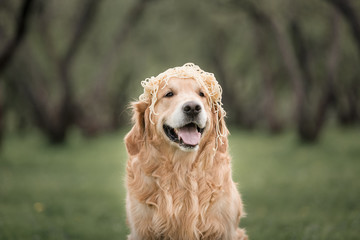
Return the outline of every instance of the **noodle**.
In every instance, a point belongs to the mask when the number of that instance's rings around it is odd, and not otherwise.
[[[226,135],[225,128],[220,129],[220,123],[219,123],[226,114],[222,106],[222,91],[221,87],[218,83],[213,73],[209,73],[204,71],[198,66],[192,63],[187,63],[183,65],[184,66],[171,68],[162,73],[155,77],[153,76],[142,81],[141,84],[144,89],[144,93],[140,95],[139,100],[146,103],[150,104],[149,109],[150,110],[149,117],[151,123],[154,124],[152,120],[152,114],[157,115],[154,108],[157,100],[157,94],[160,86],[164,81],[164,88],[168,83],[169,79],[173,77],[182,78],[192,78],[196,80],[199,85],[203,87],[206,93],[207,99],[212,111],[219,117],[219,111],[221,117],[217,119],[215,128],[216,130],[216,138],[222,143],[221,137]],[[216,149],[217,147],[217,141],[216,143]]]

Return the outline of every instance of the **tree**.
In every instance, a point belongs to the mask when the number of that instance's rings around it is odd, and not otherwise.
[[[12,59],[18,47],[25,37],[27,32],[27,27],[28,21],[33,3],[33,0],[24,0],[19,12],[17,24],[16,22],[15,27],[15,33],[12,39],[10,39],[4,48],[4,50],[0,55],[0,75],[5,69],[8,65]]]
[[[329,3],[334,6],[339,13],[342,14],[345,19],[348,23],[352,30],[352,32],[358,48],[359,55],[360,57],[360,18],[358,14],[358,13],[350,0],[325,0]]]
[[[119,116],[121,109],[126,108],[128,96],[126,91],[129,85],[129,79],[132,74],[130,68],[123,76],[117,87],[122,94],[110,94],[109,89],[110,74],[114,71],[116,64],[118,64],[118,57],[129,35],[137,26],[144,15],[147,6],[152,0],[137,0],[130,8],[123,19],[120,19],[118,30],[115,34],[111,45],[106,50],[106,55],[101,61],[99,65],[100,66],[93,77],[92,84],[84,98],[80,101],[81,109],[88,109],[82,111],[82,115],[77,120],[78,125],[87,136],[94,136],[100,132],[114,129],[119,127],[122,121]],[[98,117],[98,116],[108,115],[105,121]],[[104,111],[107,107],[103,107],[107,105],[110,110]]]
[[[5,118],[4,116],[5,112],[4,100],[2,95],[3,95],[1,90],[3,89],[1,88],[2,86],[0,82],[0,148],[1,148],[4,132],[5,128],[4,124]]]
[[[69,128],[74,122],[76,118],[76,115],[81,114],[73,95],[73,89],[72,84],[73,80],[70,72],[73,60],[77,53],[81,44],[90,28],[98,8],[100,1],[94,0],[87,0],[84,5],[83,10],[80,14],[79,20],[76,24],[75,30],[63,56],[59,58],[53,51],[51,39],[48,38],[47,31],[48,30],[47,25],[42,25],[42,35],[45,42],[44,46],[48,53],[51,62],[54,64],[57,71],[57,79],[60,86],[60,100],[53,106],[48,106],[49,102],[48,96],[43,94],[39,94],[39,89],[35,89],[36,84],[30,83],[25,78],[17,78],[19,88],[21,88],[32,107],[37,124],[52,143],[62,143],[65,141],[67,132]],[[46,78],[37,65],[32,62],[28,62],[41,78],[45,79]],[[31,51],[29,51],[29,55],[31,56]]]
[[[351,79],[352,84],[344,89],[345,93],[341,102],[338,102],[337,108],[338,112],[338,117],[341,124],[346,125],[353,124],[357,122],[360,118],[360,108],[359,104],[360,98],[359,93],[360,89],[359,78],[357,73],[356,79]],[[358,57],[360,57],[360,17],[358,14],[358,12],[351,1],[347,0],[325,0],[330,4],[340,13],[347,22],[351,30],[352,30],[352,34],[358,50]]]
[[[293,38],[290,37],[287,28],[287,23],[282,23],[275,17],[267,13],[254,3],[249,1],[240,1],[237,2],[257,25],[260,28],[266,27],[271,31],[273,36],[277,43],[278,50],[284,65],[292,82],[293,90],[295,98],[295,116],[298,134],[301,140],[309,142],[317,140],[320,132],[325,122],[327,111],[334,99],[333,84],[333,75],[325,80],[326,84],[318,99],[311,99],[312,104],[310,104],[309,94],[311,85],[314,89],[314,85],[308,65],[310,61],[308,58],[307,49],[301,29],[300,25],[295,17],[291,20]],[[333,25],[337,28],[333,30],[332,40],[334,41],[331,47],[329,60],[333,61],[327,65],[336,70],[338,60],[338,24]],[[332,69],[328,69],[329,74],[333,74]]]

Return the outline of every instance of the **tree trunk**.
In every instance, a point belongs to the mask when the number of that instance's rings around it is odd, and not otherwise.
[[[337,106],[338,108],[338,114],[339,122],[343,125],[351,125],[355,123],[359,120],[360,116],[359,109],[359,99],[358,92],[360,88],[359,83],[359,77],[358,79],[353,80],[353,84],[344,91],[346,91],[345,98],[345,106],[339,102]],[[352,31],[353,36],[358,50],[358,55],[360,58],[360,17],[358,12],[353,5],[351,1],[347,0],[326,0],[335,7],[338,12],[341,13],[344,18],[348,23]]]
[[[31,0],[25,0],[22,6],[19,14],[14,37],[6,44],[6,47],[4,47],[4,51],[0,54],[0,76],[4,70],[10,62],[16,51],[16,50],[20,44],[23,40],[27,32],[27,27],[28,21],[33,3],[35,1]]]
[[[81,45],[94,20],[98,6],[101,1],[93,0],[88,0],[79,14],[79,19],[75,27],[74,33],[64,54],[61,58],[57,57],[51,46],[53,46],[53,42],[48,33],[48,19],[43,20],[41,27],[41,35],[45,43],[43,44],[44,48],[47,53],[50,60],[55,66],[60,87],[61,95],[59,102],[51,106],[48,106],[49,101],[48,96],[39,93],[39,89],[36,89],[36,84],[31,84],[22,79],[19,79],[18,86],[24,92],[26,97],[31,105],[33,110],[34,116],[39,127],[47,137],[51,143],[59,144],[65,141],[69,127],[73,124],[77,115],[82,114],[75,101],[72,85],[71,68],[73,60]],[[32,61],[28,62],[34,72],[38,73],[43,80],[47,76],[42,76],[42,73],[37,64]]]
[[[312,112],[311,108],[314,104],[311,105],[307,104],[309,96],[308,95],[306,89],[310,86],[311,76],[308,66],[307,48],[301,30],[300,25],[293,21],[293,36],[295,36],[292,43],[285,28],[284,28],[277,19],[267,14],[250,1],[241,1],[241,5],[251,17],[264,26],[268,26],[276,39],[277,45],[285,67],[290,77],[293,87],[295,95],[295,117],[297,124],[297,129],[299,137],[303,141],[309,142],[317,140],[326,118],[326,113],[333,97],[333,90],[332,85],[328,82],[332,79],[328,79],[323,94]],[[333,38],[332,39],[333,41],[330,52],[330,58],[332,58],[333,64],[337,65],[337,56],[331,56],[335,53],[338,54],[338,41],[338,25],[335,24],[336,30]],[[295,45],[298,49],[298,53],[294,47]]]
[[[256,50],[256,56],[260,66],[260,71],[262,76],[263,86],[263,91],[264,101],[263,112],[264,112],[268,127],[271,133],[278,133],[282,130],[282,126],[279,120],[276,115],[275,107],[274,82],[273,73],[271,70],[271,66],[269,65],[269,61],[266,57],[267,55],[265,42],[263,40],[263,33],[261,27],[261,22],[257,21],[257,19],[253,18],[254,21],[253,28],[254,43]]]
[[[294,110],[295,119],[300,122],[301,116],[305,111],[304,106],[305,96],[303,82],[304,84],[304,78],[303,73],[299,65],[294,49],[290,40],[284,28],[278,21],[258,7],[251,1],[236,1],[236,4],[239,4],[252,19],[260,25],[264,27],[268,27],[272,32],[275,39],[284,65],[288,73],[293,86],[294,92],[295,112]]]
[[[3,96],[2,91],[2,89],[4,88],[0,88],[0,149],[1,149],[3,138],[5,127],[5,109]],[[1,87],[1,83],[0,86]]]
[[[124,43],[132,29],[135,27],[143,16],[145,12],[147,4],[153,0],[137,0],[125,17],[125,19],[121,21],[121,26],[115,36],[113,44],[107,50],[107,54],[100,65],[101,67],[96,75],[94,79],[94,83],[93,87],[89,93],[91,100],[95,95],[99,99],[106,95],[106,91],[107,83],[109,79],[109,75],[113,70],[116,63],[116,59]]]
[[[115,36],[113,43],[107,50],[107,54],[100,64],[99,70],[95,74],[93,82],[85,97],[82,102],[82,109],[87,109],[88,111],[83,111],[83,115],[76,120],[78,125],[86,136],[95,136],[100,132],[116,128],[119,126],[121,119],[119,116],[119,110],[113,108],[118,107],[123,108],[122,103],[117,102],[116,98],[120,101],[116,96],[111,96],[108,91],[108,83],[110,79],[110,75],[114,70],[117,63],[117,58],[128,36],[133,28],[135,28],[143,16],[145,12],[147,5],[152,0],[137,0],[126,15],[124,19],[120,22],[121,26]],[[109,121],[105,122],[92,117],[97,114],[107,114]],[[111,105],[110,113],[100,112],[103,110],[102,105]],[[127,86],[129,80],[126,75],[120,84],[120,85]],[[122,89],[119,95],[124,94]]]
[[[213,31],[209,31],[211,36],[207,36],[206,44],[203,45],[204,53],[206,55],[210,65],[215,69],[214,73],[222,88],[223,92],[222,97],[222,101],[224,105],[225,110],[229,113],[231,113],[226,116],[228,117],[227,124],[235,124],[244,128],[249,129],[253,128],[257,120],[254,116],[254,112],[246,113],[240,100],[241,98],[241,92],[236,89],[234,85],[239,78],[239,76],[232,76],[226,68],[227,65],[225,56],[227,48],[228,43],[228,39],[224,30],[220,27],[213,27]],[[210,48],[213,51],[209,51]]]
[[[304,124],[300,125],[299,133],[302,139],[306,141],[315,141],[319,136],[320,132],[323,127],[325,123],[328,110],[331,106],[335,105],[337,101],[335,93],[335,83],[337,79],[339,62],[340,58],[340,33],[339,18],[337,14],[334,12],[330,19],[329,23],[332,27],[331,33],[329,38],[331,41],[328,53],[327,62],[327,77],[325,83],[325,85],[320,93],[320,97],[316,106],[313,116],[309,119],[305,120]]]
[[[351,85],[346,89],[344,90],[346,91],[343,97],[343,101],[338,103],[337,107],[337,111],[339,123],[344,126],[350,126],[355,124],[359,122],[360,118],[360,112],[359,103],[360,95],[359,97],[360,88],[359,79],[357,78],[355,79],[354,79]]]
[[[346,19],[352,30],[353,35],[357,45],[359,55],[360,57],[360,18],[358,14],[358,12],[349,0],[326,0],[335,7],[343,16]]]

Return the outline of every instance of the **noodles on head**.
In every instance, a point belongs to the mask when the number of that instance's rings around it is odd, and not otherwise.
[[[144,89],[144,93],[140,95],[139,100],[150,104],[149,108],[150,112],[149,117],[150,121],[154,124],[152,120],[152,114],[157,115],[154,109],[157,99],[157,95],[159,88],[162,83],[166,86],[170,78],[174,77],[181,78],[192,78],[196,80],[200,86],[204,88],[211,109],[215,114],[219,116],[220,111],[220,116],[224,117],[226,113],[222,107],[222,91],[221,87],[218,83],[213,73],[209,73],[204,71],[198,66],[192,63],[187,63],[183,65],[184,66],[171,68],[162,73],[155,77],[146,78],[144,81],[140,82]],[[216,127],[216,137],[218,141],[222,144],[221,136],[224,136],[226,133],[224,128],[222,129],[219,127],[221,119],[217,119],[215,129]],[[217,148],[217,142],[216,145]]]

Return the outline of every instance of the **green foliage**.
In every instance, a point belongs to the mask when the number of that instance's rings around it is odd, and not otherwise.
[[[321,142],[314,145],[299,144],[294,134],[284,133],[275,137],[267,135],[262,132],[246,132],[233,129],[230,138],[230,151],[233,157],[232,163],[234,180],[238,182],[248,216],[241,221],[241,226],[246,228],[251,239],[327,239],[357,239],[360,235],[359,194],[360,148],[360,129],[342,129],[330,127],[324,134]],[[72,133],[66,145],[55,147],[49,145],[35,133],[23,137],[14,135],[9,136],[0,155],[0,240],[31,239],[124,239],[128,231],[126,226],[124,177],[126,160],[123,139],[125,131],[116,133],[92,140],[85,140],[76,133]]]

